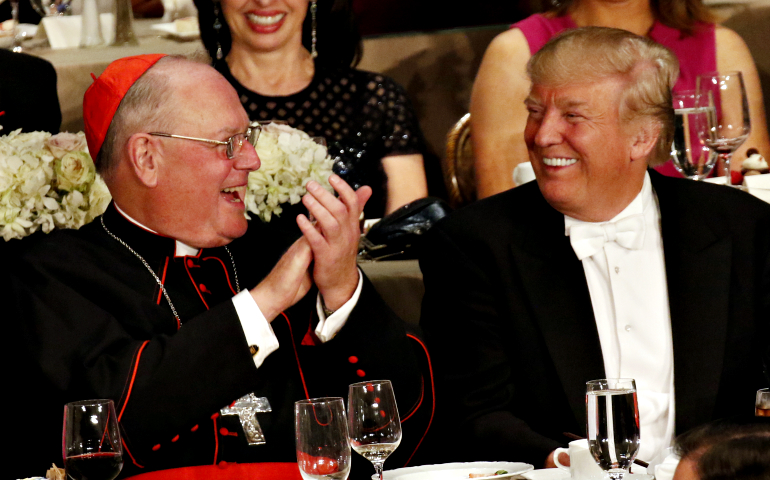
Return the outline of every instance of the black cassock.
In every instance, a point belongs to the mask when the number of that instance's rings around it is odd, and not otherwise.
[[[390,462],[390,468],[402,467],[422,439],[432,416],[432,382],[427,354],[418,337],[383,303],[367,279],[357,306],[337,336],[323,345],[314,340],[316,289],[271,324],[281,346],[256,369],[232,301],[237,282],[241,289],[253,288],[271,269],[291,243],[257,221],[251,222],[247,234],[228,245],[234,261],[223,247],[201,250],[196,257],[175,257],[175,240],[157,235],[130,223],[111,205],[103,217],[107,228],[140,254],[164,283],[183,325],[179,326],[153,276],[136,256],[104,231],[99,218],[81,229],[40,234],[2,246],[7,285],[1,289],[6,339],[7,398],[14,399],[13,409],[5,412],[11,428],[6,430],[14,445],[12,478],[41,474],[54,462],[61,465],[61,428],[64,403],[89,398],[111,398],[115,403],[126,447],[123,476],[159,469],[223,462],[295,462],[293,402],[309,397],[346,396],[349,383],[370,379],[392,379],[404,426],[404,441]],[[237,416],[220,416],[219,410],[249,392],[268,398],[273,411],[256,415],[267,440],[265,445],[248,446]],[[371,472],[360,470],[350,478],[367,478]]]

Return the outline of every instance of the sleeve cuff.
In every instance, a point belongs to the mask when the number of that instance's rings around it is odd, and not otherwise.
[[[316,336],[324,343],[330,341],[341,329],[345,324],[347,320],[358,301],[362,290],[363,282],[363,277],[360,269],[358,269],[359,279],[357,287],[350,299],[337,310],[328,317],[324,314],[322,299],[320,292],[318,292],[316,306],[319,322],[315,330]]]
[[[233,297],[232,301],[240,321],[248,346],[254,345],[259,349],[253,358],[256,367],[259,368],[265,359],[269,355],[279,348],[279,344],[270,324],[265,318],[248,290],[244,290]]]

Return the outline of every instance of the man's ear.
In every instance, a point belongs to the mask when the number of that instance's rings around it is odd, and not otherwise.
[[[159,143],[155,137],[145,133],[137,133],[129,137],[127,144],[127,150],[129,158],[129,165],[140,182],[151,189],[158,185],[158,168],[162,158],[162,152],[159,151]]]
[[[639,122],[636,133],[633,137],[631,151],[631,161],[646,160],[651,155],[657,143],[660,133],[661,128],[658,122],[650,121]]]

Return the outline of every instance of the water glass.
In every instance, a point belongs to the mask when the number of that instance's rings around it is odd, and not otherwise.
[[[707,147],[701,139],[698,132],[703,129],[708,127],[709,109],[699,105],[699,95],[694,91],[684,91],[673,96],[675,119],[674,139],[672,145],[671,158],[676,169],[685,177],[695,180],[701,180],[710,174],[717,160],[717,155]]]
[[[640,444],[640,434],[636,387],[634,379],[600,379],[587,382],[586,389],[587,425],[589,450],[600,467],[607,472],[612,480],[621,480],[637,455]]]

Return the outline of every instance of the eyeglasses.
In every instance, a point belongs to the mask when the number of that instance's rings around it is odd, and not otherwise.
[[[149,135],[189,140],[218,145],[226,145],[226,154],[228,159],[233,159],[241,153],[244,141],[246,139],[255,149],[262,129],[262,126],[257,122],[252,122],[247,129],[245,133],[238,133],[230,137],[225,141],[215,140],[184,136],[158,132],[150,132]]]

